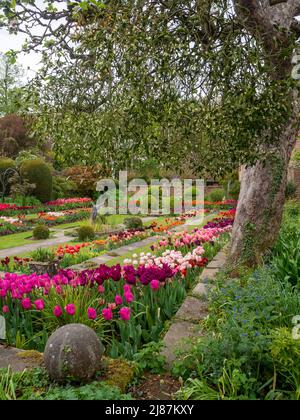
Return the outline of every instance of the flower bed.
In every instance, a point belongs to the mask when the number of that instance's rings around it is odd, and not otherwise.
[[[92,208],[92,200],[88,198],[74,198],[72,199],[62,199],[50,202],[43,205],[33,206],[18,206],[15,204],[4,203],[0,204],[0,215],[7,216],[11,216],[15,217],[19,214],[23,215],[30,214],[35,214],[43,212],[45,213],[50,212],[59,212],[67,210],[86,208]]]
[[[114,357],[121,355],[130,358],[144,343],[157,340],[164,327],[164,322],[173,316],[201,269],[207,262],[207,255],[212,256],[217,252],[224,237],[224,233],[229,231],[229,228],[222,229],[214,228],[214,236],[209,236],[208,243],[203,236],[201,246],[196,246],[194,250],[184,244],[180,249],[164,252],[159,255],[140,255],[139,261],[111,267],[102,265],[95,270],[86,270],[79,273],[69,270],[63,270],[57,275],[51,278],[47,275],[21,275],[6,273],[0,284],[0,306],[7,322],[7,335],[9,343],[14,344],[16,339],[26,342],[26,347],[43,350],[47,338],[58,326],[74,322],[80,322],[90,326],[106,341],[109,354]]]
[[[89,198],[70,198],[66,199],[58,199],[54,201],[47,202],[45,205],[50,206],[64,206],[70,204],[79,204],[77,203],[83,204],[90,203],[93,201]]]

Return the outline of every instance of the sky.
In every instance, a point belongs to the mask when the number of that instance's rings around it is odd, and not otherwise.
[[[26,39],[26,35],[20,33],[16,35],[11,34],[6,30],[0,27],[0,53],[5,53],[10,50],[20,50],[23,44]],[[28,54],[20,53],[18,57],[18,62],[23,66],[25,75],[24,78],[26,80],[33,78],[35,74],[39,67],[40,59],[41,61],[40,55],[32,52]],[[36,0],[36,5],[41,8],[43,8],[44,0]],[[39,32],[38,28],[36,31],[37,35]]]
[[[20,50],[25,40],[25,36],[21,34],[15,35],[9,34],[5,29],[0,29],[0,52],[5,53],[11,49],[16,50]],[[31,79],[35,74],[39,67],[40,55],[35,53],[31,53],[27,54],[21,53],[18,57],[18,62],[22,65],[24,69],[25,75],[24,74],[25,79]]]

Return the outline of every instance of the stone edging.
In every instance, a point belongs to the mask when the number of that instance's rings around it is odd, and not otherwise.
[[[201,326],[201,322],[207,317],[208,313],[207,297],[208,289],[212,286],[208,283],[213,280],[218,271],[224,266],[226,259],[226,253],[222,249],[206,267],[201,274],[198,283],[189,294],[177,312],[163,340],[165,346],[162,351],[162,355],[166,357],[167,367],[171,367],[176,357],[174,352],[179,348],[186,349],[188,352],[188,345],[183,341],[189,338],[204,336]]]

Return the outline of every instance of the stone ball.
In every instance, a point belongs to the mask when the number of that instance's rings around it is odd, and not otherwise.
[[[91,328],[81,324],[69,324],[57,329],[50,337],[46,345],[44,353],[44,363],[51,379],[59,382],[63,382],[67,380],[73,380],[86,382],[92,379],[99,368],[100,363],[104,348],[96,334]]]

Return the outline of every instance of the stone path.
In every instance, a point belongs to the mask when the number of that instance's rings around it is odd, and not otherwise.
[[[138,242],[123,246],[108,252],[107,253],[94,258],[88,260],[80,264],[69,267],[70,269],[78,271],[84,269],[97,267],[101,264],[104,264],[111,260],[115,259],[114,258],[128,254],[129,252],[133,252],[141,247],[153,244],[159,239],[159,236],[152,236]]]
[[[208,307],[206,298],[208,290],[211,286],[208,282],[212,281],[218,271],[222,268],[225,263],[226,257],[225,251],[220,251],[215,257],[207,266],[203,271],[199,279],[198,283],[187,297],[173,319],[173,322],[170,327],[163,340],[165,347],[161,353],[166,357],[167,367],[171,367],[176,357],[175,352],[178,348],[186,351],[189,349],[189,344],[187,339],[199,337],[203,336],[202,322],[208,314]]]
[[[30,243],[30,239],[28,240],[28,244],[11,248],[5,249],[0,251],[0,259],[4,259],[7,255],[8,257],[28,253],[39,248],[45,248],[58,245],[64,243],[68,242],[73,240],[74,238],[70,236],[65,236],[64,232],[60,230],[55,230],[54,233],[55,236],[49,239]],[[5,240],[5,237],[2,238]]]

